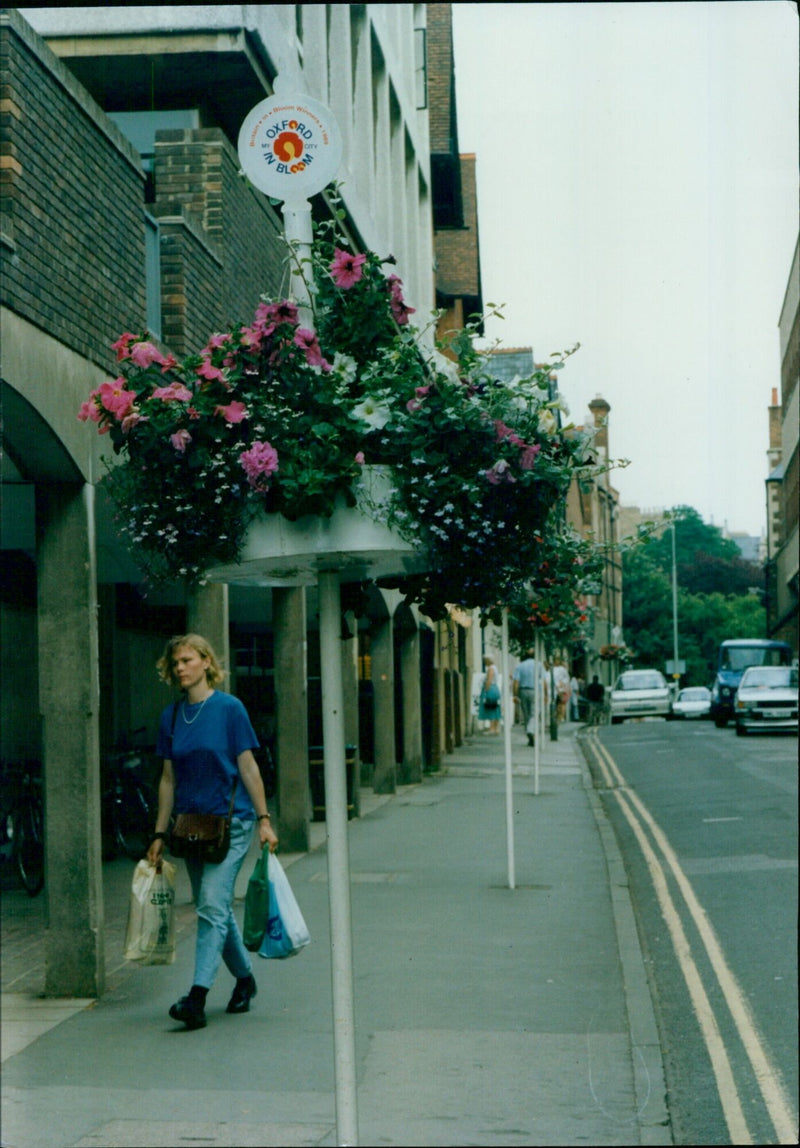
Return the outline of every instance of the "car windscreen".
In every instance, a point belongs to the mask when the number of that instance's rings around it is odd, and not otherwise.
[[[785,655],[781,648],[755,647],[743,647],[731,646],[724,649],[721,656],[721,668],[736,672],[740,672],[752,666],[779,666],[785,662]]]
[[[665,686],[665,682],[659,673],[645,673],[635,672],[621,675],[615,688],[619,690],[632,690],[663,689]]]
[[[706,701],[710,699],[710,694],[708,690],[704,688],[688,688],[681,691],[679,695],[679,700],[684,701]]]
[[[798,679],[797,669],[789,667],[767,667],[751,669],[743,678],[740,688],[756,688],[763,687],[778,688],[797,687]]]

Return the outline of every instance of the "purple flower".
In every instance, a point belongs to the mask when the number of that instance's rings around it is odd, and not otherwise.
[[[170,436],[170,440],[175,450],[180,453],[184,453],[187,447],[192,440],[191,434],[185,429],[180,429]]]
[[[239,461],[247,475],[248,481],[253,488],[262,493],[266,493],[269,488],[269,478],[278,468],[278,454],[269,442],[256,441],[250,448],[239,455]]]

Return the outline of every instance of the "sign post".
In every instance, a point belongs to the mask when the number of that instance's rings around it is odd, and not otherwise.
[[[341,662],[339,647],[341,604],[340,576],[334,568],[319,571],[320,640],[322,651],[322,697],[328,869],[337,1144],[358,1145],[358,1130],[349,856]],[[276,77],[274,95],[258,103],[247,115],[239,132],[238,151],[243,171],[258,190],[282,203],[285,236],[292,246],[291,294],[299,306],[302,322],[311,325],[310,290],[304,272],[313,239],[309,197],[321,191],[337,173],[342,154],[341,135],[330,109],[302,93],[292,92]]]

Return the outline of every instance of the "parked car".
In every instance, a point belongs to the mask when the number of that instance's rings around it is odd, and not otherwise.
[[[752,730],[786,730],[798,732],[798,670],[796,666],[762,666],[748,668],[743,675],[737,692],[734,705],[737,734],[741,736]]]
[[[628,718],[651,716],[662,716],[666,718],[670,715],[670,692],[668,684],[660,671],[644,669],[640,670],[627,670],[620,674],[612,689],[610,699],[611,724],[617,724]]]
[[[672,718],[697,719],[710,717],[711,705],[711,691],[705,687],[687,687],[680,690],[672,705]]]
[[[729,720],[734,718],[734,699],[744,671],[751,666],[789,666],[792,661],[792,650],[788,643],[765,639],[729,639],[722,642],[719,648],[717,672],[712,687],[711,715],[718,728],[724,728]]]

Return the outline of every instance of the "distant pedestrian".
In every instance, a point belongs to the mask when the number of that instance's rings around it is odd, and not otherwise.
[[[228,1013],[246,1013],[257,990],[250,956],[245,947],[232,909],[235,881],[250,845],[257,821],[261,846],[274,851],[279,841],[271,825],[262,779],[253,751],[259,744],[244,706],[238,699],[216,688],[225,678],[211,645],[200,635],[188,634],[170,639],[157,666],[162,680],[181,689],[181,698],[162,712],[156,751],[163,759],[156,830],[147,855],[152,865],[159,865],[173,812],[228,815],[233,794],[230,845],[226,858],[214,865],[194,857],[186,859],[198,920],[193,984],[189,993],[169,1008],[170,1016],[192,1030],[206,1026],[205,1000],[222,960],[236,980],[227,1008]]]
[[[489,721],[489,734],[498,734],[502,715],[500,687],[500,681],[494,663],[493,658],[487,655],[483,658],[484,666],[484,674],[479,701],[478,714],[479,720]]]
[[[570,683],[571,689],[569,707],[569,720],[577,723],[580,719],[580,702],[581,680],[573,674]]]
[[[568,705],[570,697],[570,676],[562,658],[556,658],[552,673],[554,678],[557,721],[562,722],[566,719]]]
[[[595,674],[592,681],[586,688],[586,697],[589,704],[588,725],[599,725],[602,718],[605,692],[604,686],[600,683],[597,675]]]
[[[528,745],[534,745],[534,733],[532,724],[534,716],[536,683],[543,671],[543,667],[535,658],[535,653],[534,649],[528,649],[524,658],[515,669],[513,676],[513,689],[514,695],[519,701],[522,723],[526,732]]]

